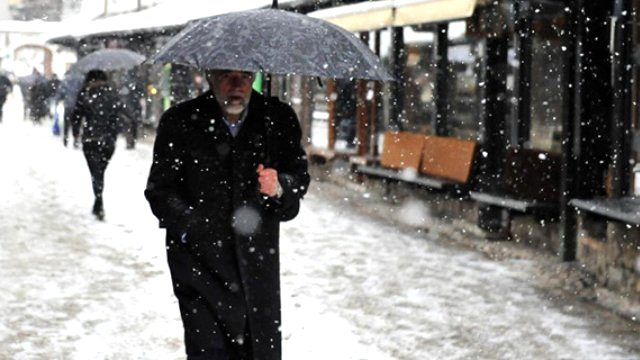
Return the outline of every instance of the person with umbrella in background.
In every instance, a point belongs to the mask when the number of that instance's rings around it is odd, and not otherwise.
[[[42,90],[45,79],[43,75],[34,67],[30,75],[24,76],[18,79],[18,83],[23,97],[24,115],[25,120],[30,119],[37,124],[46,113],[46,108],[42,99]]]
[[[174,290],[182,313],[187,359],[249,359],[276,360],[281,358],[279,252],[279,222],[294,219],[309,184],[306,155],[301,146],[300,124],[292,108],[276,99],[251,90],[255,72],[282,74],[290,73],[326,77],[390,79],[378,60],[362,42],[346,31],[324,21],[285,11],[265,9],[225,14],[195,21],[168,42],[150,61],[156,63],[168,62],[191,65],[204,70],[211,89],[201,96],[170,108],[161,118],[154,147],[154,154],[145,194],[161,226],[166,229],[166,249]]]
[[[92,212],[98,220],[103,220],[105,215],[103,204],[103,195],[105,171],[114,152],[119,126],[119,115],[121,107],[117,91],[109,84],[107,74],[100,70],[92,70],[87,73],[82,89],[78,95],[72,116],[82,122],[82,149],[90,171],[93,191],[95,196]]]
[[[108,80],[107,71],[133,68],[143,62],[145,58],[141,55],[128,49],[107,48],[95,51],[83,57],[74,65],[73,70],[82,73],[87,73],[81,90],[77,97],[71,117],[81,122],[81,129],[82,147],[91,175],[92,185],[95,198],[92,212],[98,220],[104,220],[105,214],[103,200],[104,178],[106,168],[114,152],[121,119],[127,116],[123,109],[117,89]]]
[[[29,112],[31,120],[35,123],[40,124],[44,118],[49,114],[48,97],[50,94],[48,81],[46,77],[38,72],[35,75],[35,81],[31,87],[29,87],[29,93],[30,105]]]
[[[142,121],[142,104],[145,94],[144,89],[145,89],[142,77],[134,70],[129,70],[124,74],[122,84],[119,90],[124,109],[127,115],[123,124],[123,131],[125,135],[126,143],[126,149],[134,149],[139,136],[139,128]]]

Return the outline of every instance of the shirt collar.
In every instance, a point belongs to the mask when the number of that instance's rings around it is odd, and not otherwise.
[[[243,111],[240,117],[237,122],[233,123],[229,122],[227,118],[223,114],[222,118],[224,122],[233,136],[235,137],[238,133],[244,122],[248,114],[248,107],[243,110]]]

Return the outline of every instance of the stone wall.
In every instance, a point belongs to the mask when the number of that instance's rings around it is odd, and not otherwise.
[[[560,226],[559,221],[546,218],[540,218],[529,215],[520,215],[518,216],[512,216],[511,221],[509,235],[511,240],[537,248],[547,250],[554,254],[558,255],[561,247]]]
[[[586,271],[594,275],[596,280],[599,285],[633,298],[640,299],[640,228],[615,221],[610,221],[586,214],[580,217],[579,222],[577,260]]]

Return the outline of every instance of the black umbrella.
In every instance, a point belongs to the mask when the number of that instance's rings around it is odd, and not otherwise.
[[[145,59],[145,57],[137,53],[127,49],[102,49],[89,54],[83,57],[75,64],[74,69],[79,72],[86,73],[92,70],[99,70],[106,71],[126,69],[132,68],[142,63]]]
[[[34,73],[18,78],[18,84],[21,86],[27,87],[31,87],[35,85],[40,82],[44,81],[44,76],[38,72],[32,72]]]
[[[76,100],[84,82],[85,75],[76,70],[73,66],[65,75],[58,90],[58,96],[63,99],[65,109],[73,109],[75,106]]]
[[[360,39],[351,33],[326,21],[287,11],[272,9],[259,9],[220,15],[195,21],[174,37],[154,56],[148,60],[154,63],[163,63],[170,62],[195,66],[200,68],[237,70],[278,74],[294,74],[327,78],[353,78],[388,81],[393,79],[383,67],[380,61]]]

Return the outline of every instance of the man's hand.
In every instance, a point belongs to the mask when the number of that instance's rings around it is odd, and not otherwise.
[[[279,186],[277,170],[270,168],[265,168],[263,164],[259,164],[257,169],[259,185],[259,192],[270,197],[276,197],[278,194],[278,190]]]

